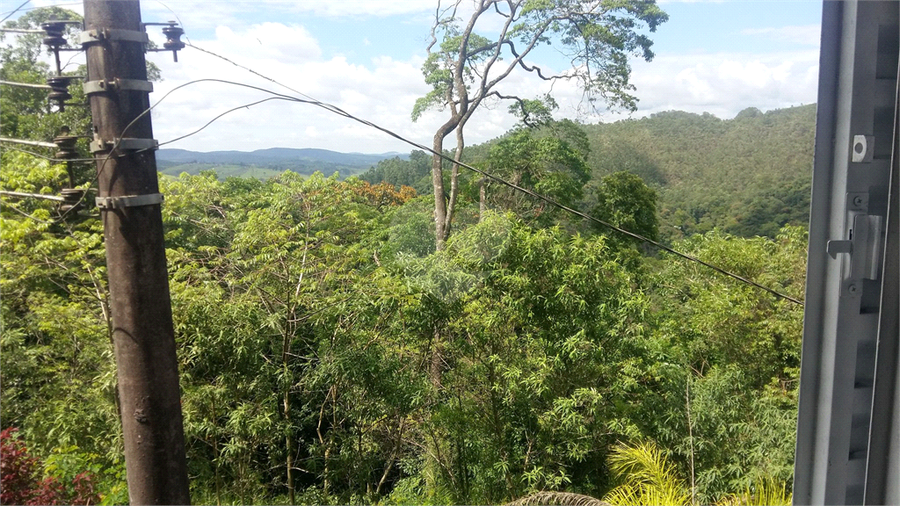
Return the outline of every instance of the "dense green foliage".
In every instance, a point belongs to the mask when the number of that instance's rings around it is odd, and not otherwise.
[[[815,111],[814,104],[762,113],[752,107],[730,120],[683,112],[668,112],[637,120],[629,120],[606,124],[576,125],[570,122],[553,123],[533,135],[550,135],[561,139],[584,153],[591,172],[580,209],[598,217],[611,217],[609,210],[598,209],[598,189],[604,187],[603,179],[617,172],[627,172],[640,177],[658,196],[657,208],[658,232],[661,239],[669,242],[716,228],[743,237],[761,235],[774,238],[785,225],[807,226],[808,218]],[[361,177],[373,183],[382,182],[412,185],[422,194],[432,191],[425,165],[395,159],[381,162]],[[467,148],[462,160],[490,171],[489,157],[494,145],[502,141],[496,140]],[[462,185],[475,185],[470,174],[464,172]],[[634,223],[642,231],[649,232],[645,225]]]
[[[511,215],[491,213],[454,235],[443,252],[430,251],[428,206],[389,186],[288,173],[265,182],[233,178],[221,183],[212,173],[160,180],[167,199],[164,209],[193,492],[196,501],[287,502],[289,467],[297,501],[500,502],[539,490],[565,490],[601,496],[617,483],[605,459],[618,441],[657,440],[683,474],[693,454],[699,498],[709,501],[740,490],[759,476],[773,476],[783,483],[790,479],[800,327],[800,308],[665,256],[637,263],[630,245],[611,242],[602,235],[575,235],[558,228],[534,228]],[[3,263],[3,284],[3,425],[20,427],[36,450],[48,455],[62,448],[100,460],[110,469],[121,465],[112,360],[105,315],[101,238],[97,221],[49,226],[4,208]],[[715,232],[679,244],[694,254],[796,295],[802,282],[804,233],[788,228],[776,239],[739,239]],[[60,171],[5,152],[4,167],[36,165],[17,182],[5,178],[4,187],[33,190],[59,180]],[[438,385],[431,378],[432,339],[436,327],[444,330],[443,374]],[[19,209],[43,220],[53,217],[52,209]]]
[[[774,238],[783,225],[807,225],[808,219],[815,113],[815,104],[761,113],[752,107],[729,121],[707,114],[700,115],[682,112],[665,112],[642,119],[584,126],[593,148],[589,160],[595,179],[622,170],[638,175],[659,192],[661,233],[666,238],[674,239],[711,231],[716,228],[741,236],[763,235]]]
[[[265,180],[224,178],[211,171],[160,178],[189,467],[194,503],[315,503],[446,504],[500,503],[539,492],[558,491],[626,501],[737,502],[786,497],[792,471],[802,308],[677,257],[657,252],[524,199],[497,184],[485,185],[485,208],[480,207],[480,179],[463,178],[453,233],[437,252],[427,154],[414,151],[409,160],[385,159],[363,178],[284,173]],[[91,208],[63,219],[54,201],[3,199],[0,244],[2,429],[15,429],[33,457],[27,474],[34,483],[53,478],[69,483],[86,470],[96,477],[92,491],[107,505],[125,501],[124,474],[101,225]],[[770,237],[739,238],[726,230],[744,223],[712,204],[678,237],[666,232],[678,201],[687,207],[701,195],[733,202],[732,181],[709,167],[707,189],[691,188],[688,166],[703,167],[672,139],[692,140],[691,147],[756,138],[767,120],[775,131],[791,123],[804,133],[806,108],[763,114],[745,114],[731,122],[674,112],[643,120],[582,128],[568,121],[511,133],[468,154],[498,174],[643,235],[671,240],[676,248],[796,298],[802,294],[807,233],[799,225],[773,228]],[[3,149],[0,185],[5,190],[56,195],[68,182],[64,167],[25,153]],[[749,150],[741,161],[727,161],[720,149],[721,169],[756,189],[740,188],[748,197],[767,193],[764,167],[786,167]],[[8,104],[24,111],[16,134],[40,139],[53,114],[20,97]],[[775,227],[797,209],[771,207],[760,199],[761,225]],[[663,137],[662,124],[678,131],[630,159],[627,142]],[[760,177],[739,168],[752,162]]]

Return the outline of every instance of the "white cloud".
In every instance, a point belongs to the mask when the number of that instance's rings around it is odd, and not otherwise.
[[[392,56],[380,56],[361,64],[340,56],[324,56],[318,40],[301,24],[282,22],[251,23],[239,17],[241,12],[256,3],[222,1],[218,2],[183,2],[175,6],[186,25],[204,22],[209,30],[196,32],[193,42],[310,95],[428,146],[447,112],[429,111],[415,124],[409,117],[416,98],[428,92],[420,71],[421,56],[409,56],[408,48],[398,48]],[[748,52],[681,54],[659,54],[653,62],[633,61],[633,81],[640,103],[635,118],[667,110],[709,112],[725,119],[750,106],[765,110],[815,102],[818,68],[818,51],[812,47],[805,51],[761,54]],[[382,133],[315,107],[278,101],[235,111],[196,135],[170,146],[201,151],[233,149],[249,151],[273,146],[321,148],[361,152],[409,151],[410,147]],[[177,90],[153,111],[155,137],[163,142],[190,132],[226,110],[267,97],[264,93],[228,85],[204,82]],[[291,94],[275,84],[197,50],[186,47],[175,64],[167,54],[148,55],[161,69],[164,80],[150,97],[153,103],[178,85],[200,78],[216,78],[237,81]],[[507,112],[507,104],[495,102],[485,103],[473,116],[466,128],[466,144],[484,142],[507,131],[516,121]],[[325,6],[316,7],[310,2],[281,2],[263,1],[267,19],[279,19],[269,6],[284,10],[332,9],[328,15],[355,9],[359,15],[377,8],[421,11],[425,4],[433,8],[433,0],[418,2],[404,8],[405,2],[317,2]],[[573,82],[557,82],[552,89],[559,105],[558,117],[577,117],[590,123],[601,119],[594,115],[586,115],[582,93]],[[515,71],[497,88],[503,93],[533,98],[550,90],[550,85],[533,75]],[[773,37],[795,36],[811,42],[817,27],[790,27],[782,29],[758,29],[746,34]],[[145,21],[170,19],[171,15],[154,0],[144,0]],[[624,118],[627,114],[603,113],[604,122]],[[149,31],[152,38],[161,44],[161,32]]]
[[[745,29],[740,32],[746,35],[757,35],[766,37],[779,42],[787,42],[818,47],[820,43],[821,31],[820,25],[804,25],[800,26],[769,27],[763,28]]]
[[[158,0],[144,0],[142,7],[145,15],[160,16],[170,19],[174,12],[187,26],[196,29],[206,28],[218,23],[233,25],[261,12],[271,16],[303,14],[331,18],[362,17],[381,17],[421,13],[434,10],[434,0],[326,0],[322,1],[300,0],[214,0],[180,1],[166,0],[165,4]]]
[[[292,5],[294,10],[310,12],[318,16],[336,17],[359,16],[386,16],[415,13],[434,10],[435,0],[356,0],[322,1],[269,0],[263,0],[263,3],[274,5]]]
[[[723,118],[733,117],[738,111],[751,106],[766,110],[815,102],[818,76],[818,50],[799,52],[763,54],[731,53],[659,56],[651,63],[635,62],[633,78],[640,99],[638,116],[675,109],[698,113],[709,112]]]
[[[420,72],[421,58],[401,60],[382,55],[364,65],[352,63],[342,56],[323,58],[317,42],[303,26],[267,23],[242,30],[218,27],[215,39],[195,43],[263,73],[298,90],[427,145],[447,112],[429,111],[415,124],[408,117],[416,98],[428,91]],[[640,103],[636,117],[674,109],[699,113],[709,112],[725,119],[750,106],[765,110],[814,102],[817,80],[818,51],[769,54],[733,53],[659,55],[653,62],[633,61],[633,81]],[[274,146],[297,147],[317,147],[342,151],[369,152],[406,151],[412,148],[378,131],[311,106],[274,101],[226,116],[203,132],[172,146],[203,151],[228,149],[251,150]],[[226,109],[266,97],[261,93],[226,85],[200,83],[176,92],[154,111],[155,134],[162,141],[194,129]],[[185,50],[177,64],[159,59],[165,81],[158,84],[153,100],[180,83],[199,78],[214,77],[250,83],[285,93],[276,85],[206,54]],[[494,101],[483,104],[467,124],[466,144],[481,143],[504,133],[516,122],[507,112],[507,103]],[[597,116],[586,116],[582,93],[573,82],[556,82],[552,90],[560,106],[558,115],[596,122]],[[549,84],[530,74],[515,71],[497,89],[502,93],[534,98],[550,90]],[[607,122],[628,116],[624,114],[605,113],[602,119]]]
[[[408,117],[415,99],[427,91],[419,69],[422,61],[414,58],[404,61],[385,56],[376,58],[366,65],[355,64],[340,56],[324,59],[318,43],[303,26],[267,23],[241,29],[218,26],[213,40],[193,40],[196,45],[224,56],[302,92],[424,142],[432,136],[439,118],[423,118],[421,124],[412,125]],[[296,147],[318,147],[343,151],[376,152],[410,149],[382,133],[310,105],[275,101],[236,111],[222,118],[205,130],[171,146],[203,151],[228,149],[251,150],[275,146]],[[154,131],[161,142],[193,130],[223,111],[266,97],[265,93],[231,85],[203,82],[176,91],[154,111]],[[220,59],[188,48],[179,55],[179,64],[163,58],[157,59],[165,80],[156,84],[157,91],[150,96],[153,102],[179,84],[197,79],[214,78],[241,82],[292,95],[296,94]]]

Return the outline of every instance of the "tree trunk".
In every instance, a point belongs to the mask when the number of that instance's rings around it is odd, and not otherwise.
[[[290,353],[291,339],[293,332],[290,328],[285,330],[283,337],[282,365],[285,384],[283,394],[283,414],[286,425],[285,443],[286,459],[285,463],[286,469],[286,485],[288,489],[290,502],[291,506],[295,506],[295,494],[292,471],[293,464],[292,459],[291,417],[290,402],[290,388],[288,360]],[[294,309],[292,308],[289,314],[294,315]],[[293,325],[288,322],[286,326],[290,327]],[[299,280],[302,284],[302,275]],[[300,286],[298,282],[297,292]],[[305,262],[305,252],[304,254],[304,264]]]
[[[457,136],[457,159],[461,155],[462,137],[461,128],[467,118],[464,113],[458,113],[454,112],[453,116],[443,125],[438,130],[433,137],[432,172],[435,206],[434,216],[435,222],[435,243],[437,251],[443,250],[445,242],[449,236],[452,214],[458,191],[458,164],[454,164],[451,180],[451,194],[445,198],[442,167],[443,161],[440,155],[443,151],[443,141],[446,136],[455,129],[459,129]],[[449,199],[450,205],[449,210],[447,203]]]
[[[487,209],[486,198],[486,181],[484,177],[482,177],[479,182],[479,222],[482,222],[484,220],[484,216]]]
[[[436,251],[440,251],[444,249],[445,235],[445,226],[447,219],[447,211],[444,193],[442,166],[442,158],[436,154],[432,154],[432,174],[434,197],[435,243]],[[433,151],[438,154],[442,152],[444,134],[442,130],[436,133],[433,140]]]
[[[449,238],[459,189],[458,181],[459,177],[459,164],[464,148],[463,128],[467,119],[464,116],[457,126],[456,131],[456,136],[457,144],[452,167],[450,183],[451,187],[444,229],[445,234],[444,238],[445,242]]]
[[[292,473],[292,444],[290,422],[289,391],[286,390],[284,397],[284,408],[285,418],[288,422],[287,433],[285,436],[286,455],[286,472],[287,486],[289,493],[290,502],[291,506],[296,505],[295,496],[295,492]]]
[[[441,380],[443,368],[443,362],[441,337],[439,328],[436,324],[434,328],[430,366],[429,374],[432,385],[437,393],[441,387]]]

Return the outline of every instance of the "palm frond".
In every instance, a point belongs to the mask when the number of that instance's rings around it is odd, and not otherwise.
[[[755,481],[748,486],[742,494],[728,496],[718,502],[718,506],[787,506],[792,504],[792,493],[788,491],[786,483],[782,482],[771,476],[766,476],[763,478]]]
[[[614,505],[683,505],[691,503],[691,497],[688,489],[678,475],[677,470],[667,459],[663,452],[651,441],[632,446],[621,443],[614,447],[609,458],[610,467],[613,472],[625,481],[606,495],[605,500]]]
[[[590,496],[580,494],[563,492],[540,491],[518,499],[503,506],[611,506],[609,503]]]

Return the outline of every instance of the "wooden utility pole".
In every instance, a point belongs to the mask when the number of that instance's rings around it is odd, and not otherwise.
[[[139,0],[84,0],[84,30],[80,39],[87,53],[88,75],[84,90],[90,98],[94,137],[91,146],[97,161],[99,194],[97,202],[102,214],[107,260],[113,334],[130,504],[186,504],[190,503],[175,343],[165,255],[159,191],[151,121],[148,113],[150,84],[147,80],[144,53],[145,34],[142,27]]]

